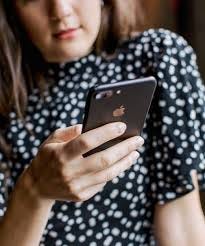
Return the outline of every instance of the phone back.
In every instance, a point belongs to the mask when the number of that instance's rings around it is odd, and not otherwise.
[[[127,124],[127,128],[125,133],[121,136],[108,142],[85,154],[84,157],[89,155],[105,149],[126,139],[133,136],[140,135],[146,118],[147,113],[149,109],[156,85],[156,81],[154,77],[149,77],[147,78],[120,82],[118,83],[102,85],[97,87],[92,88],[89,92],[87,99],[83,124],[83,132],[85,132],[111,122],[116,122],[120,121]],[[97,98],[95,97],[100,93],[102,94],[108,92],[106,96]]]

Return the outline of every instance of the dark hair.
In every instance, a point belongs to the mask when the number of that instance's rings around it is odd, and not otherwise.
[[[9,147],[4,136],[4,132],[9,122],[9,113],[14,110],[23,121],[25,111],[27,104],[27,99],[29,91],[35,86],[43,90],[46,88],[48,83],[45,80],[46,63],[38,50],[32,44],[28,39],[16,15],[12,1],[0,1],[0,149],[9,156]],[[140,4],[141,0],[104,0],[104,5],[102,11],[102,18],[100,31],[94,46],[97,53],[104,51],[109,54],[114,52],[120,40],[129,37],[134,32],[138,31],[142,26],[143,18],[142,9]]]

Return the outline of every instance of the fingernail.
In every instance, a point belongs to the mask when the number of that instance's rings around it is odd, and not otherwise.
[[[118,123],[117,126],[117,130],[119,134],[120,134],[124,133],[127,127],[125,123]]]
[[[136,162],[137,158],[138,160],[139,154],[138,152],[134,152],[132,155],[132,158],[133,162]]]
[[[135,140],[137,146],[140,146],[138,145],[142,146],[144,143],[144,139],[142,137],[138,136],[137,136]]]
[[[82,124],[78,124],[77,126],[76,124],[76,129],[77,133],[81,133],[82,131]]]

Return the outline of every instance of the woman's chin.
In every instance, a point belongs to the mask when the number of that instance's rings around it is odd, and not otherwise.
[[[75,60],[79,58],[77,57],[63,57],[61,56],[59,57],[45,58],[46,61],[50,63],[61,63],[70,62]]]
[[[78,48],[78,50],[65,49],[63,50],[57,50],[59,51],[51,56],[44,56],[46,61],[49,62],[61,63],[68,62],[79,59],[87,55],[91,52],[91,49],[87,49],[83,51],[82,48],[80,53]]]

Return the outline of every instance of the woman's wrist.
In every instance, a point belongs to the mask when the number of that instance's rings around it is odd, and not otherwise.
[[[44,229],[48,220],[50,211],[54,203],[54,200],[44,199],[40,197],[34,184],[31,176],[28,170],[24,170],[24,171],[18,180],[13,191],[9,197],[8,206],[5,215],[1,221],[0,228],[0,235],[1,233],[0,241],[0,245],[12,245],[13,243],[11,235],[16,239],[15,245],[19,245],[23,246],[28,245],[39,245]]]
[[[32,176],[30,172],[29,168],[25,170],[24,171],[17,182],[14,193],[16,193],[15,195],[19,196],[20,200],[30,207],[32,209],[37,209],[43,206],[47,206],[51,208],[55,201],[51,199],[42,198],[37,190]]]

